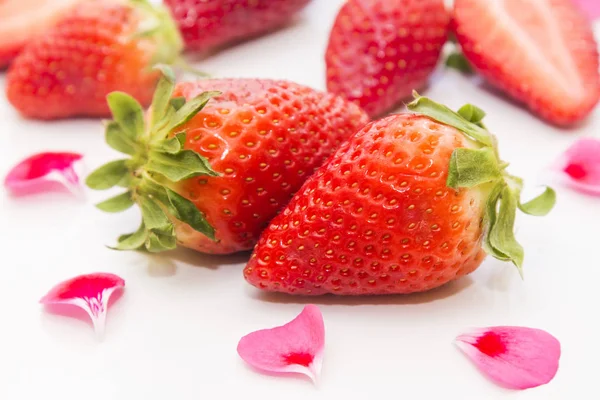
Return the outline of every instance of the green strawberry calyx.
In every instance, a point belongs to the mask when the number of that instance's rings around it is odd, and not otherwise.
[[[408,109],[417,114],[421,114],[439,122],[456,128],[475,144],[474,148],[463,147],[455,149],[451,157],[446,185],[456,190],[486,186],[490,188],[484,211],[484,231],[483,246],[487,253],[500,260],[512,262],[517,268],[521,276],[523,276],[524,249],[515,238],[514,229],[517,209],[526,214],[536,216],[548,215],[556,203],[556,192],[548,186],[543,193],[526,203],[521,203],[521,192],[523,188],[523,180],[506,172],[507,164],[500,159],[496,137],[490,133],[482,122],[486,114],[482,109],[470,104],[463,106],[456,112],[414,92],[415,99],[407,105]]]
[[[454,69],[461,72],[465,74],[474,74],[474,69],[470,63],[463,54],[459,51],[454,51],[447,57],[445,63],[446,67]]]
[[[180,32],[175,21],[167,7],[161,4],[154,4],[147,0],[128,0],[129,4],[139,13],[140,17],[139,26],[129,39],[136,41],[147,40],[151,42],[153,47],[153,52],[149,64],[150,67],[160,64],[174,65],[186,65],[181,55],[184,49],[184,42]]]
[[[113,92],[106,97],[114,119],[105,123],[105,138],[108,146],[130,157],[108,162],[90,174],[86,180],[87,187],[97,190],[106,190],[117,186],[124,187],[126,191],[98,204],[98,209],[113,213],[124,211],[137,203],[141,211],[143,221],[136,232],[120,236],[114,250],[133,250],[144,248],[152,253],[174,249],[177,243],[173,219],[186,223],[195,230],[214,240],[216,232],[193,203],[176,192],[176,183],[198,176],[218,176],[206,159],[196,152],[184,149],[186,138],[184,124],[201,111],[211,98],[220,94],[219,92],[204,92],[189,101],[182,97],[172,97],[175,84],[173,73],[168,67],[159,67],[162,73],[153,100],[150,114],[146,118],[141,106],[134,98],[123,92]]]

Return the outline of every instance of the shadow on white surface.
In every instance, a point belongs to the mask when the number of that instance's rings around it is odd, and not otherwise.
[[[285,373],[281,372],[281,373],[266,371],[261,370],[241,361],[240,362],[244,364],[244,369],[251,372],[259,375],[263,375],[271,379],[289,379],[299,381],[305,381],[307,384],[307,386],[314,386],[318,387],[318,380],[315,385],[308,376],[304,374],[300,373],[295,373],[291,372]]]
[[[183,248],[177,248],[177,249],[166,253],[158,254],[144,254],[147,261],[148,274],[153,277],[168,277],[173,276],[177,273],[178,265],[182,265],[194,267],[203,268],[210,270],[216,270],[220,268],[231,268],[235,264],[246,264],[250,256],[250,252],[242,252],[231,255],[211,255],[199,253],[189,249]]]
[[[293,304],[345,305],[349,306],[370,305],[412,305],[429,303],[441,300],[455,295],[471,286],[474,282],[471,277],[467,276],[427,292],[402,295],[353,296],[324,295],[322,296],[309,296],[289,295],[281,293],[274,293],[262,292],[254,288],[250,288],[249,296],[258,300],[272,303]]]
[[[202,52],[192,51],[185,54],[187,63],[197,63],[209,58],[220,54],[225,51],[237,49],[244,44],[250,44],[258,40],[263,39],[270,35],[277,33],[278,34],[285,34],[294,30],[302,28],[307,23],[302,16],[297,16],[294,19],[283,25],[273,28],[268,31],[239,39],[209,50],[209,51]]]
[[[487,288],[495,292],[507,293],[514,289],[516,281],[521,280],[521,279],[514,266],[510,265],[503,265],[499,268],[490,268],[491,272],[489,277],[490,278],[486,280],[485,285]]]

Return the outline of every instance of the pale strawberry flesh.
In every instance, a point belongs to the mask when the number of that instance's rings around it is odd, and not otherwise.
[[[535,113],[554,124],[567,125],[580,121],[588,115],[598,102],[600,95],[600,84],[598,51],[589,20],[568,0],[552,0],[548,1],[532,0],[456,0],[454,22],[457,37],[464,53],[474,67],[491,83],[526,105]]]

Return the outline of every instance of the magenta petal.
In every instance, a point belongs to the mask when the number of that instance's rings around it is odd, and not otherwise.
[[[475,364],[482,372],[499,385],[512,389],[526,389],[539,386],[550,382],[557,373],[561,351],[561,347],[559,341],[547,332],[538,329],[506,326],[481,329],[457,337],[456,344]]]
[[[600,140],[591,138],[585,138],[577,141],[565,152],[554,168],[563,184],[583,193],[600,196]]]
[[[307,305],[299,315],[292,321],[282,326],[253,332],[245,336],[240,340],[237,350],[242,359],[252,366],[266,372],[283,373],[301,373],[306,375],[316,382],[317,378],[320,373],[324,348],[325,334],[324,324],[322,315],[318,307],[314,305]]]
[[[109,299],[114,292],[124,288],[125,282],[123,279],[116,275],[108,273],[93,273],[75,277],[59,284],[52,288],[39,302],[45,305],[70,305],[79,307],[87,312],[93,323],[95,331],[99,337],[103,336]]]
[[[80,184],[79,175],[77,171],[78,163],[82,158],[81,154],[65,152],[45,152],[32,155],[19,163],[11,169],[5,179],[4,185],[12,194],[20,196],[30,194],[58,190],[66,188],[73,193],[79,192]]]
[[[600,1],[596,0],[573,0],[575,4],[577,4],[582,10],[585,15],[592,21],[600,17]]]

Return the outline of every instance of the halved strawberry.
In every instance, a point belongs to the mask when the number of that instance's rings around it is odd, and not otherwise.
[[[0,69],[6,67],[18,54],[31,39],[55,24],[62,15],[75,4],[83,0],[1,0],[0,5]]]
[[[526,105],[536,114],[550,122],[559,125],[569,125],[584,119],[600,100],[600,83],[598,46],[594,38],[590,22],[571,0],[455,0],[454,20],[456,36],[466,57],[479,73],[491,83]]]

